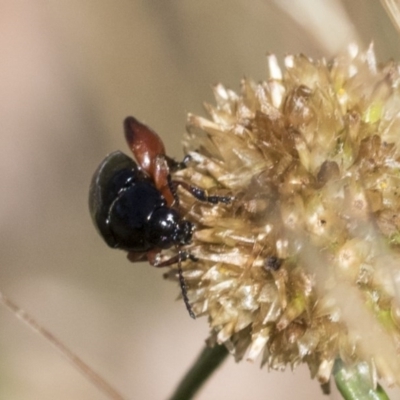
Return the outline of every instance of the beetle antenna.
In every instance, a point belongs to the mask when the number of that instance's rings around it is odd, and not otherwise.
[[[182,264],[181,265],[182,257],[182,252],[183,251],[179,250],[178,257],[178,277],[181,289],[182,295],[182,297],[188,312],[191,318],[196,319],[196,315],[194,313],[190,304],[187,292],[187,286],[186,281],[183,275]]]

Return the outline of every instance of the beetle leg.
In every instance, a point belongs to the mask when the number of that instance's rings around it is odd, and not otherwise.
[[[129,261],[134,262],[139,262],[148,260],[148,257],[146,252],[128,252],[127,257]]]
[[[187,168],[187,164],[191,161],[192,157],[190,155],[186,155],[183,160],[179,162],[172,158],[166,155],[165,156],[166,160],[168,164],[170,170],[173,172],[183,169]]]
[[[172,184],[170,173],[165,155],[158,155],[156,158],[154,163],[155,165],[153,177],[154,183],[156,187],[161,193],[165,199],[170,208],[174,202],[179,202],[178,195],[177,197],[176,191]]]
[[[188,260],[194,261],[198,261],[198,258],[193,255],[187,251],[179,250],[177,254],[166,260],[160,262],[159,258],[160,250],[158,249],[149,250],[146,254],[147,254],[147,259],[152,266],[159,267],[164,267],[173,265]]]
[[[125,137],[129,146],[141,168],[151,176],[154,176],[156,156],[165,155],[165,147],[160,137],[154,131],[144,124],[143,124],[133,117],[129,116],[124,121],[124,125]]]
[[[182,181],[178,181],[174,180],[173,183],[176,186],[180,186],[189,192],[194,197],[199,200],[204,202],[208,202],[214,204],[221,203],[228,204],[232,202],[234,198],[232,196],[228,196],[208,195],[205,190]]]

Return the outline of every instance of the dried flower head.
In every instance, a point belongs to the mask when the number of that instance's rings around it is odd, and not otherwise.
[[[400,307],[398,289],[400,265],[400,68],[395,62],[377,65],[372,47],[366,52],[360,52],[352,45],[347,53],[329,62],[322,60],[314,61],[302,55],[285,57],[285,70],[281,71],[274,55],[269,55],[270,80],[257,84],[247,79],[242,81],[240,95],[218,84],[214,90],[216,106],[205,104],[211,119],[190,115],[184,145],[192,160],[188,168],[175,173],[174,177],[206,189],[209,193],[230,194],[235,197],[231,205],[201,203],[183,190],[179,191],[182,214],[196,225],[193,241],[188,250],[198,258],[197,262],[187,262],[183,266],[193,310],[199,316],[207,316],[212,331],[211,339],[226,345],[236,359],[253,360],[261,354],[262,363],[273,369],[279,369],[305,362],[323,384],[329,379],[334,361],[339,356],[347,364],[363,361],[369,364],[374,382],[381,375],[389,384],[400,383]]]

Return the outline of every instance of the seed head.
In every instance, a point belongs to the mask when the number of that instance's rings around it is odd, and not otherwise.
[[[230,195],[235,198],[230,205],[199,202],[184,190],[179,190],[181,213],[196,226],[192,243],[187,250],[199,259],[184,264],[184,273],[193,310],[197,316],[207,316],[211,330],[210,339],[226,345],[236,359],[254,360],[260,355],[262,364],[277,370],[307,362],[312,374],[323,383],[329,379],[335,358],[340,357],[347,364],[363,361],[369,364],[374,377],[381,376],[390,384],[400,383],[400,304],[399,300],[400,254],[400,68],[395,62],[377,65],[372,46],[364,53],[352,45],[348,52],[331,61],[310,59],[302,55],[285,57],[283,71],[273,55],[268,56],[270,75],[269,80],[257,84],[247,79],[242,80],[240,95],[219,84],[214,89],[216,105],[205,104],[210,119],[189,115],[184,147],[192,159],[187,169],[175,172],[174,177],[207,190],[209,194]]]

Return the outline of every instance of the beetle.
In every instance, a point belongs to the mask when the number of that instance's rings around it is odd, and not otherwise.
[[[180,185],[198,199],[215,204],[219,202],[228,203],[232,200],[229,196],[209,196],[204,190],[181,181],[171,181],[171,171],[186,167],[187,159],[180,163],[167,156],[161,138],[150,128],[133,117],[127,117],[124,122],[125,137],[136,161],[119,151],[111,153],[102,161],[93,176],[89,192],[89,207],[94,225],[106,243],[111,247],[127,251],[129,260],[133,262],[148,260],[152,266],[163,267],[178,263],[178,275],[184,302],[191,317],[195,318],[187,296],[187,287],[182,273],[181,262],[187,259],[196,260],[194,256],[180,248],[190,243],[194,229],[193,223],[182,218],[177,207],[179,202],[175,186]],[[159,256],[162,250],[174,247],[178,249],[177,255],[161,262]]]

